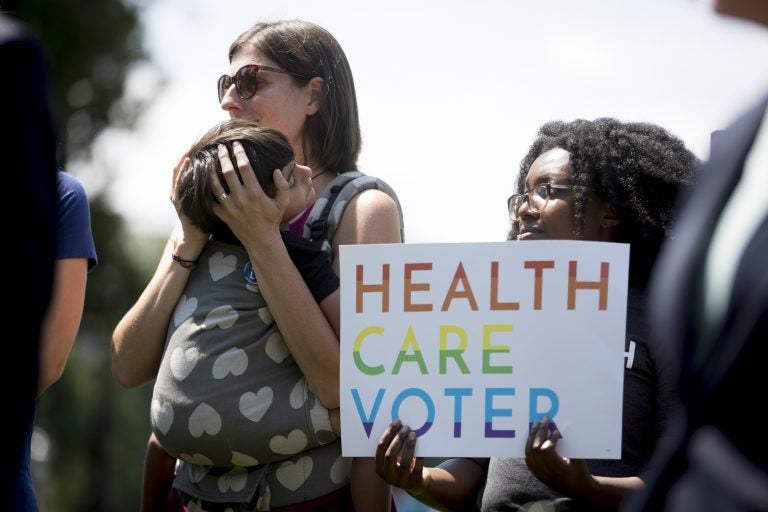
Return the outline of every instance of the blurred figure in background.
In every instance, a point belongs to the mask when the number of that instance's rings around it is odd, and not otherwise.
[[[96,266],[97,257],[91,229],[88,198],[82,185],[78,179],[60,169],[57,173],[57,190],[58,198],[54,280],[50,304],[44,320],[41,336],[38,396],[59,379],[63,372],[82,319],[86,291],[87,273]]]
[[[85,302],[87,274],[97,263],[95,246],[91,230],[88,198],[82,184],[73,176],[59,169],[57,173],[57,203],[53,285],[49,305],[42,323],[39,350],[39,373],[37,391],[38,397],[61,377],[79,329]],[[32,429],[30,425],[25,442],[18,488],[21,495],[26,495],[26,506],[19,510],[37,510],[30,466]],[[36,410],[35,406],[31,414],[33,423]]]
[[[629,504],[628,510],[721,511],[768,510],[768,445],[753,413],[765,402],[766,382],[760,377],[768,360],[768,271],[765,258],[768,253],[768,97],[763,96],[754,107],[713,138],[712,153],[691,193],[685,197],[675,230],[677,236],[664,246],[653,281],[651,304],[651,324],[660,343],[673,349],[684,403],[671,432],[672,442],[656,455],[660,470],[644,492]],[[716,0],[715,11],[759,23],[768,28],[768,0]],[[735,405],[751,402],[754,406],[740,409]],[[754,65],[767,66],[764,60]]]

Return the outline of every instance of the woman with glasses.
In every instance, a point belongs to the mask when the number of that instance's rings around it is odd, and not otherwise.
[[[414,457],[416,437],[409,427],[395,420],[382,436],[377,449],[376,470],[386,481],[401,488],[428,505],[441,510],[472,509],[479,505],[482,511],[511,510],[574,510],[617,509],[627,494],[643,485],[641,477],[659,440],[674,397],[672,379],[658,348],[648,341],[644,321],[644,291],[661,244],[669,232],[674,204],[680,187],[689,182],[698,161],[679,139],[657,125],[645,123],[625,123],[604,117],[593,121],[551,122],[543,126],[521,165],[515,191],[506,204],[512,222],[509,240],[582,240],[630,243],[630,292],[628,303],[623,416],[622,458],[618,460],[580,460],[564,458],[557,454],[558,431],[550,428],[549,419],[533,425],[526,444],[526,459],[499,458],[483,459],[452,458],[437,467],[423,467],[423,460]]]
[[[346,56],[335,38],[323,28],[309,22],[294,20],[257,24],[238,37],[229,48],[229,74],[218,78],[217,89],[220,105],[233,118],[250,120],[283,133],[292,146],[297,163],[312,168],[312,185],[318,197],[338,174],[356,170],[361,140],[353,78]],[[236,149],[233,156],[225,151],[218,154],[230,190],[215,190],[222,206],[217,212],[249,254],[252,274],[285,341],[282,347],[296,359],[308,386],[325,409],[339,408],[339,340],[290,258],[278,228],[288,202],[280,172],[274,175],[279,194],[270,199],[257,183],[241,181],[234,176],[251,171],[248,159]],[[206,461],[188,453],[187,493],[200,499],[205,510],[218,509],[215,503],[237,503],[246,510],[259,510],[285,506],[292,510],[347,510],[352,492],[356,503],[389,504],[387,488],[371,471],[368,480],[374,488],[350,488],[348,460],[342,459],[339,439],[314,450],[308,450],[287,433],[274,441],[275,450],[286,455],[281,464],[261,464],[255,459],[238,458],[231,466],[255,468],[254,479],[243,480],[235,475],[221,475],[212,494],[201,492],[198,484],[210,476]],[[113,374],[124,387],[136,387],[156,377],[169,327],[179,306],[188,304],[181,294],[190,274],[184,263],[197,261],[210,235],[195,226],[182,212],[154,276],[135,306],[125,315],[113,333]],[[331,244],[334,271],[338,272],[338,247],[345,244],[402,242],[401,215],[396,201],[384,192],[373,189],[361,192],[346,206]],[[301,236],[309,207],[290,222],[289,230]],[[254,406],[267,408],[270,400],[254,391]],[[180,354],[177,364],[187,365],[186,354]],[[205,423],[194,423],[195,433]],[[178,212],[176,194],[171,195]],[[199,435],[209,435],[204,428]]]

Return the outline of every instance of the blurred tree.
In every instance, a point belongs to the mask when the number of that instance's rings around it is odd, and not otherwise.
[[[38,488],[41,511],[134,511],[138,508],[143,453],[149,430],[149,404],[152,390],[148,385],[137,391],[125,391],[116,384],[110,372],[110,341],[113,327],[136,299],[149,278],[145,263],[137,261],[134,243],[120,218],[110,207],[101,192],[90,197],[93,231],[100,263],[89,275],[83,321],[63,378],[40,398],[37,424],[50,438],[50,450],[44,466],[33,465],[33,473],[43,479]],[[59,162],[66,169],[68,162],[89,159],[91,143],[108,126],[130,127],[146,105],[128,102],[124,97],[125,82],[132,65],[141,62],[144,56],[138,12],[142,6],[141,2],[125,0],[0,0],[0,9],[23,21],[36,31],[49,53],[54,88],[52,92],[60,139]],[[156,258],[162,246],[156,243],[144,251],[143,258]]]
[[[0,7],[26,23],[36,32],[47,48],[50,58],[54,83],[54,107],[58,120],[61,142],[60,161],[65,162],[68,154],[83,152],[78,158],[86,158],[90,145],[98,133],[108,126],[131,126],[143,105],[126,105],[121,101],[127,76],[132,64],[144,58],[141,29],[137,12],[148,1],[134,0],[0,0]]]

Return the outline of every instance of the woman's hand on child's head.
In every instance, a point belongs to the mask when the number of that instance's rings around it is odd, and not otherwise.
[[[262,242],[269,243],[268,233],[279,235],[279,227],[288,203],[288,184],[280,170],[275,170],[273,177],[277,189],[275,198],[268,197],[260,185],[241,144],[236,141],[232,144],[238,171],[236,171],[225,146],[219,145],[218,153],[224,180],[229,190],[228,194],[217,177],[211,176],[211,188],[218,204],[213,204],[213,211],[222,221],[226,223],[235,235],[246,247],[249,243],[258,244]]]
[[[188,217],[182,212],[178,189],[179,183],[184,170],[192,163],[186,152],[177,162],[173,170],[170,199],[173,204],[180,222],[176,226],[172,235],[174,242],[174,250],[181,250],[182,246],[191,243],[197,247],[191,251],[199,253],[207,240],[208,235],[191,223]]]
[[[184,170],[190,165],[191,161],[186,152],[177,162],[174,167],[172,175],[172,183],[170,197],[171,202],[172,202],[177,213],[180,218],[182,217],[181,207],[179,195],[177,189]]]

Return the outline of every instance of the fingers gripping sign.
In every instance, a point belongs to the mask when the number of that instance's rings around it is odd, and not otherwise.
[[[562,459],[556,451],[557,443],[561,436],[559,431],[546,415],[541,422],[535,421],[532,426],[529,436],[526,442],[526,461],[529,467],[544,470],[549,470],[553,466],[558,466],[562,463]]]
[[[415,449],[417,438],[416,433],[407,426],[401,424],[400,420],[395,420],[387,429],[379,440],[376,452],[376,471],[386,482],[411,492],[418,492],[424,488],[423,473],[423,459],[415,456]]]
[[[400,467],[406,470],[403,476],[407,476],[405,483],[405,488],[411,491],[418,491],[422,489],[424,485],[423,480],[423,458],[419,457],[415,457],[415,449],[417,437],[415,431],[409,431],[405,440],[405,444],[402,451],[401,456]]]
[[[562,436],[549,418],[545,417],[541,422],[534,422],[526,444],[526,463],[536,477],[552,488],[566,495],[572,495],[579,492],[579,489],[587,488],[593,483],[593,479],[583,459],[572,459],[560,456],[556,450],[558,441]]]

